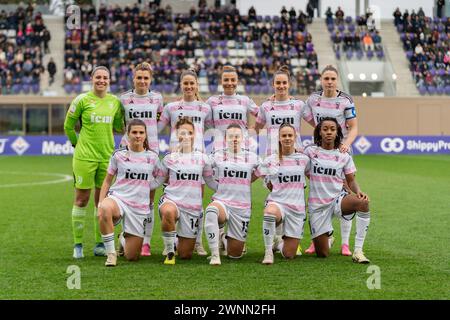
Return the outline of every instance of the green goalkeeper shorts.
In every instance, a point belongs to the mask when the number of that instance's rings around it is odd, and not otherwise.
[[[80,189],[91,189],[95,187],[100,189],[106,176],[108,166],[108,162],[100,162],[90,161],[77,159],[73,158],[73,168],[74,184],[75,188]]]

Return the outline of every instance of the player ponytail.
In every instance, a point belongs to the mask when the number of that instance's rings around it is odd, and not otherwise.
[[[134,119],[130,121],[127,128],[127,134],[129,134],[133,126],[140,126],[144,127],[145,133],[145,139],[143,143],[144,149],[146,150],[150,150],[148,139],[147,130],[147,128],[143,120],[139,119]]]
[[[322,144],[322,138],[320,134],[322,125],[324,121],[330,121],[335,123],[337,128],[337,133],[336,138],[334,142],[334,147],[335,149],[339,148],[340,145],[343,138],[342,128],[341,127],[337,121],[336,118],[330,117],[325,117],[321,119],[321,120],[316,126],[314,130],[314,142],[317,146],[321,146]]]
[[[322,76],[325,72],[330,71],[337,73],[335,74],[338,75],[338,71],[335,67],[331,65],[327,65],[322,71],[321,74]]]
[[[272,83],[274,84],[276,76],[279,75],[286,75],[290,84],[291,80],[291,76],[289,71],[289,67],[287,65],[283,65],[274,73]]]

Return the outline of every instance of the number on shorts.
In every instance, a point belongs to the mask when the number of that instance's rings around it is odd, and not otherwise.
[[[191,229],[193,230],[198,229],[199,221],[198,221],[199,219],[190,218],[191,224]]]
[[[242,221],[242,231],[245,233],[247,233],[248,229],[249,222],[247,221]]]

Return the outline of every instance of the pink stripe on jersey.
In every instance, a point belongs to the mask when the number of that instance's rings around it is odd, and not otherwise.
[[[242,120],[223,119],[218,119],[220,120],[214,120],[214,122],[215,126],[219,126],[228,125],[234,123],[236,123],[242,126],[246,126],[246,122]]]
[[[189,210],[199,211],[203,209],[201,205],[191,205],[184,203],[181,202],[179,203],[171,199],[166,195],[164,195],[164,198],[169,200],[173,202],[178,206],[185,209],[191,209]]]
[[[231,200],[224,200],[217,197],[212,197],[213,200],[217,200],[222,202],[228,205],[237,207],[246,209],[251,208],[251,204],[246,202],[237,201]]]
[[[344,174],[350,174],[356,172],[356,168],[354,167],[353,167],[346,169],[344,167]]]
[[[318,204],[326,204],[330,203],[335,199],[331,198],[323,198],[309,197],[308,201],[309,203]]]
[[[147,126],[153,126],[157,124],[157,123],[156,119],[143,119],[143,121],[146,125]]]
[[[126,199],[119,196],[115,193],[112,195],[116,197],[126,204],[136,209],[141,210],[146,210],[150,211],[150,209],[148,205],[135,202],[130,200],[126,200]]]
[[[107,172],[109,173],[107,174],[114,175],[117,173],[117,169],[113,170],[115,169],[109,168],[108,168]]]
[[[247,179],[242,179],[238,180],[234,178],[220,178],[219,180],[219,184],[230,185],[241,185],[248,186],[252,183]]]
[[[191,187],[195,187],[193,188],[201,187],[202,184],[201,181],[197,181],[187,180],[186,181],[182,180],[175,180],[177,181],[170,182],[170,184],[168,185],[175,187],[184,187],[182,186]]]
[[[135,157],[137,158],[133,158],[133,163],[147,163],[151,165],[155,165],[156,161],[156,159],[150,159],[150,161],[147,160],[149,159],[142,157]],[[122,156],[124,155],[118,155],[117,158],[118,163],[124,163],[129,161],[131,160],[127,157]]]
[[[301,165],[302,166],[306,166],[309,161],[307,160],[297,160],[299,161],[288,159],[282,159],[281,165],[284,166],[297,166]]]
[[[149,185],[149,181],[145,180],[131,179],[124,179],[126,178],[122,179],[116,183],[114,184],[117,186],[125,185],[141,187],[148,187]]]
[[[182,110],[191,111],[198,111],[204,113],[208,113],[209,111],[210,110],[206,107],[197,105],[176,104],[169,107],[169,112],[173,112],[179,110],[180,105],[182,108]]]
[[[325,101],[326,100],[321,100],[320,102],[320,106],[321,108],[332,109],[336,110],[339,108],[336,108],[336,103],[335,101],[331,102]]]
[[[288,104],[284,105],[275,105],[273,106],[276,111],[290,111],[288,110],[299,111],[300,109],[300,105],[296,104],[293,104],[293,108],[292,109],[291,104]],[[265,112],[270,112],[272,107],[271,105],[269,106],[265,106],[264,109]]]
[[[310,181],[315,181],[327,183],[342,183],[343,180],[341,178],[332,176],[323,176],[311,175],[310,177]]]
[[[295,189],[303,189],[304,187],[304,183],[300,182],[289,182],[287,183],[274,183],[273,186],[274,190]]]
[[[167,161],[167,165],[173,165],[177,164],[186,165],[199,165],[204,166],[205,164],[204,160],[192,159],[188,159],[184,158],[182,159],[177,160],[173,159],[168,159]]]

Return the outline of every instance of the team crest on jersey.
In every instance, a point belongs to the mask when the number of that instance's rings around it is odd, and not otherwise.
[[[336,102],[336,109],[339,109],[340,105],[340,102]]]

